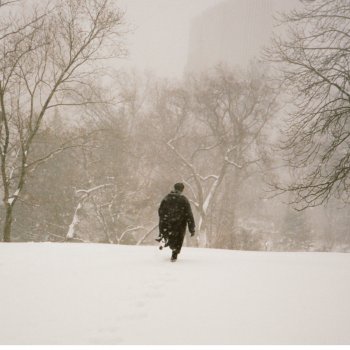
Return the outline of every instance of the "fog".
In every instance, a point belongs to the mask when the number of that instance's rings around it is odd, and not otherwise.
[[[187,59],[188,52],[190,24],[194,17],[209,8],[221,2],[221,0],[195,0],[191,1],[181,0],[125,0],[120,2],[121,6],[126,12],[126,21],[131,24],[131,31],[129,41],[129,48],[130,52],[127,66],[133,67],[139,70],[150,70],[155,72],[158,76],[177,77],[182,76]]]
[[[189,59],[190,48],[190,31],[196,20],[209,10],[226,3],[234,4],[238,12],[232,16],[232,21],[243,25],[242,32],[249,30],[249,26],[253,26],[256,31],[260,31],[259,15],[255,15],[256,22],[246,21],[242,14],[248,15],[247,10],[263,10],[260,17],[269,18],[272,27],[274,13],[287,10],[296,6],[300,0],[248,0],[242,1],[224,0],[127,0],[119,0],[122,9],[126,11],[125,19],[130,25],[130,34],[128,38],[129,55],[126,60],[127,62],[117,63],[143,71],[152,71],[159,76],[177,78],[182,76]],[[257,49],[262,43],[256,37],[250,36],[247,44],[255,54]],[[217,23],[208,23],[211,27],[220,26],[220,17]],[[242,59],[239,64],[247,64]]]
[[[328,57],[336,49],[328,50],[333,42],[338,43],[337,51],[343,52],[348,41],[344,23],[317,21],[329,12],[336,18],[340,8],[330,3],[318,9],[314,3],[291,0],[133,0],[108,1],[92,0],[41,3],[28,1],[1,4],[0,42],[3,49],[0,66],[0,97],[2,118],[0,129],[2,196],[1,217],[3,241],[99,242],[103,243],[154,245],[158,230],[158,209],[160,202],[176,182],[183,182],[196,220],[196,238],[184,241],[187,246],[244,250],[293,251],[350,251],[349,219],[348,150],[346,113],[348,106],[347,64],[341,54]],[[338,25],[336,37],[322,37],[327,29]],[[278,24],[279,12],[287,13],[286,24]],[[341,68],[334,73],[333,58]],[[319,11],[321,16],[312,16],[313,11]]]

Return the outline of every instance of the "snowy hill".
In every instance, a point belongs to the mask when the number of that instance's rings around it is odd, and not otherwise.
[[[350,344],[350,254],[302,253],[266,253],[184,248],[177,263],[169,263],[170,250],[159,251],[154,247],[66,244],[0,244],[0,344],[220,344]]]

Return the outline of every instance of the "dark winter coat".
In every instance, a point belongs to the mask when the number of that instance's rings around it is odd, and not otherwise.
[[[181,249],[186,231],[186,226],[188,226],[189,231],[194,234],[195,230],[195,224],[190,204],[187,198],[179,192],[173,191],[162,200],[158,211],[159,215],[159,226],[160,234],[168,243],[170,248],[177,251],[179,253]]]

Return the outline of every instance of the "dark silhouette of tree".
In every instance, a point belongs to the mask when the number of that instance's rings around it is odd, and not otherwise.
[[[49,3],[46,7],[34,8],[29,11],[19,7],[16,16],[5,14],[0,20],[0,42],[2,47],[0,61],[0,166],[5,216],[4,221],[3,240],[8,243],[11,239],[11,228],[13,217],[13,210],[24,187],[29,172],[34,171],[38,165],[65,149],[61,147],[38,159],[33,159],[31,152],[33,143],[46,117],[55,109],[62,106],[81,106],[89,104],[106,102],[96,92],[95,83],[101,76],[103,67],[98,64],[101,60],[122,55],[123,49],[120,38],[123,13],[116,8],[111,0],[69,0]]]
[[[303,6],[279,17],[282,28],[286,28],[283,35],[275,38],[272,46],[267,52],[267,59],[278,64],[283,82],[293,100],[293,105],[285,130],[285,136],[281,148],[289,166],[293,169],[291,181],[276,187],[283,192],[287,191],[294,194],[292,201],[297,209],[303,209],[323,204],[332,196],[348,201],[350,192],[350,123],[349,119],[350,105],[350,3],[346,0],[316,0],[314,1],[303,1]]]

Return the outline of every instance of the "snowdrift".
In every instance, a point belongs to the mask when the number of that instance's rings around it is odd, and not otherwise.
[[[350,344],[350,255],[333,253],[270,253],[184,248],[176,263],[170,263],[170,250],[160,251],[155,247],[77,244],[24,243],[20,244],[0,244],[0,345],[17,344],[172,344],[202,345],[223,344]]]

